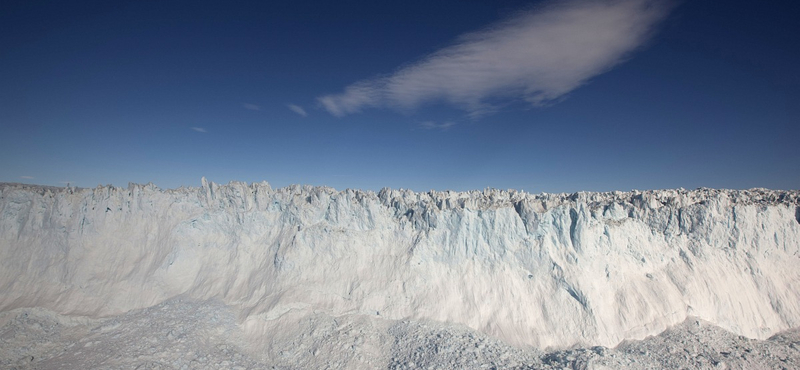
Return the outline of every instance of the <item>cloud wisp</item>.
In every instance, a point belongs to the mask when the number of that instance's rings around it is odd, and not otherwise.
[[[246,109],[250,110],[259,111],[261,110],[261,107],[259,105],[248,103],[242,103],[242,106]]]
[[[303,117],[307,117],[308,114],[307,113],[302,107],[294,104],[288,104],[287,107],[294,112]]]
[[[369,107],[387,107],[402,110],[410,110],[427,103],[446,102],[466,111],[472,116],[479,116],[495,109],[497,102],[521,100],[535,106],[544,105],[556,101],[594,77],[610,69],[625,59],[648,40],[657,24],[665,17],[671,8],[669,0],[566,0],[531,9],[479,31],[462,35],[455,43],[402,68],[387,76],[359,81],[347,86],[342,93],[320,96],[317,101],[332,115],[339,116],[355,113]]]
[[[191,129],[197,132],[204,133],[208,132],[207,131],[205,128],[199,127],[191,127]]]
[[[29,180],[35,179],[35,177],[31,176],[24,175],[19,177],[22,179]]]
[[[437,130],[445,131],[456,125],[458,123],[451,121],[445,121],[441,123],[438,123],[434,121],[423,121],[418,125],[422,128],[428,130],[439,129]]]

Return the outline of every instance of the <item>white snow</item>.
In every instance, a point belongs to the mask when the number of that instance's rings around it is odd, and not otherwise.
[[[58,314],[98,319],[150,307],[178,297],[200,301],[215,300],[228,305],[249,342],[272,347],[275,327],[290,331],[304,316],[357,317],[372,320],[428,320],[466,326],[520,347],[565,348],[576,344],[614,346],[626,339],[643,339],[694,316],[739,335],[763,340],[780,331],[800,326],[800,193],[793,191],[674,190],[534,195],[511,191],[435,192],[423,193],[384,189],[380,193],[304,186],[273,189],[266,183],[218,185],[204,180],[202,187],[162,190],[152,185],[82,189],[0,183],[0,312],[36,306]]]

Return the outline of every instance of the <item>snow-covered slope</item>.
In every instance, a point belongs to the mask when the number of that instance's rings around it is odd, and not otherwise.
[[[401,190],[365,191],[293,186],[274,190],[267,183],[218,185],[204,181],[202,187],[163,190],[151,185],[79,189],[0,183],[0,312],[22,307],[42,307],[60,314],[102,317],[156,305],[177,296],[220,300],[234,309],[243,328],[254,338],[308,314],[359,315],[381,319],[425,319],[466,325],[516,345],[563,347],[575,344],[615,346],[619,341],[655,334],[694,315],[740,335],[763,339],[778,331],[800,326],[800,193],[793,191],[672,190],[622,193],[530,194],[502,191],[417,193]]]

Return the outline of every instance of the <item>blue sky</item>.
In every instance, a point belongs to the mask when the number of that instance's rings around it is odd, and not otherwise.
[[[199,185],[202,175],[216,182],[265,180],[278,187],[296,183],[377,190],[384,187],[426,190],[522,189],[531,193],[703,187],[798,189],[800,182],[800,30],[798,2],[601,0],[537,1],[386,1],[222,2],[94,2],[4,1],[0,12],[0,181],[91,187],[101,184],[153,183],[164,188]]]

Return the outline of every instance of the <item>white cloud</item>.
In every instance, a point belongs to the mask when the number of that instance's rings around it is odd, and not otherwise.
[[[30,179],[35,179],[34,177],[30,176],[20,176],[21,179],[32,180]]]
[[[255,104],[247,103],[242,103],[242,105],[245,109],[257,111],[261,110],[261,107]]]
[[[294,112],[301,116],[305,117],[307,116],[307,112],[300,106],[293,104],[288,104],[287,107]]]
[[[205,133],[208,131],[204,128],[200,127],[191,127],[192,130],[203,133]]]
[[[458,124],[452,121],[447,121],[440,123],[438,123],[434,121],[424,121],[420,123],[420,127],[421,127],[428,130],[435,129],[441,130],[444,131]]]
[[[427,103],[443,101],[454,105],[476,116],[495,110],[494,102],[503,101],[523,100],[534,106],[553,102],[585,83],[591,78],[606,71],[621,62],[648,39],[658,21],[664,18],[670,9],[669,1],[645,0],[567,0],[536,7],[480,31],[463,35],[452,45],[439,50],[417,62],[401,68],[389,76],[359,81],[346,87],[342,93],[322,96],[317,99],[327,111],[336,116],[355,113],[369,107],[387,107],[406,110]]]

